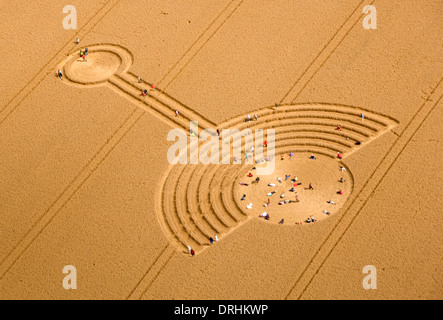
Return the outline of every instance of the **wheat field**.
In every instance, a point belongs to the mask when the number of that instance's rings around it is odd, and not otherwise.
[[[0,299],[443,299],[441,190],[442,174],[442,93],[443,47],[441,14],[443,2],[438,0],[398,1],[377,0],[291,1],[224,0],[220,1],[187,0],[159,2],[136,0],[76,1],[77,29],[64,29],[64,3],[57,1],[27,2],[1,3],[0,144]],[[270,145],[248,143],[246,138],[239,140],[240,158],[231,157],[232,145],[222,139],[227,129],[244,130],[257,140],[259,130],[275,132],[274,169],[268,174],[256,174],[269,163]],[[167,156],[173,142],[167,138],[172,129],[183,130],[187,144],[181,155],[186,163],[171,164]],[[197,121],[198,152],[205,155],[212,145],[221,152],[207,156],[213,163],[190,163],[191,121]],[[76,266],[77,290],[62,287],[66,265]],[[377,288],[368,290],[362,286],[367,264],[377,269]],[[367,4],[377,8],[377,29],[366,29],[363,25]],[[188,254],[188,246],[195,250],[195,257]],[[230,163],[220,162],[226,153]],[[89,48],[84,60],[79,53]],[[270,219],[259,216],[266,212]]]

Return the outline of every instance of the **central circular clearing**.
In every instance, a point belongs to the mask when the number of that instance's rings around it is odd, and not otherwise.
[[[275,169],[272,174],[259,176],[260,180],[256,183],[257,171],[252,169],[237,179],[234,194],[235,200],[242,210],[248,214],[257,217],[266,212],[269,216],[269,220],[260,217],[264,222],[278,223],[284,218],[284,224],[304,223],[312,216],[318,221],[336,213],[345,202],[352,190],[353,183],[352,178],[348,170],[342,171],[340,167],[344,165],[340,162],[327,156],[315,155],[315,160],[310,159],[311,154],[303,153],[296,153],[291,157],[286,154],[283,159],[280,155],[275,158]],[[339,182],[342,177],[345,182]],[[310,183],[313,189],[308,188]],[[244,201],[240,199],[245,195]],[[251,202],[253,207],[248,207]],[[341,189],[342,194],[338,193]],[[241,183],[249,184],[247,186]],[[251,178],[248,173],[252,174]]]
[[[84,84],[97,83],[107,81],[119,68],[122,62],[120,57],[115,53],[107,51],[98,51],[96,52],[91,52],[87,55],[85,60],[79,57],[71,60],[65,67],[66,74],[71,81]]]

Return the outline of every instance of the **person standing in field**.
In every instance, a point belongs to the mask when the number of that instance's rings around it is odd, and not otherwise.
[[[220,241],[219,240],[218,236],[216,234],[214,237],[216,242]]]
[[[58,76],[60,79],[61,81],[62,79],[62,72],[59,68],[58,72]]]
[[[192,249],[191,248],[191,252],[190,252],[192,257],[194,257],[195,253],[196,252]]]

